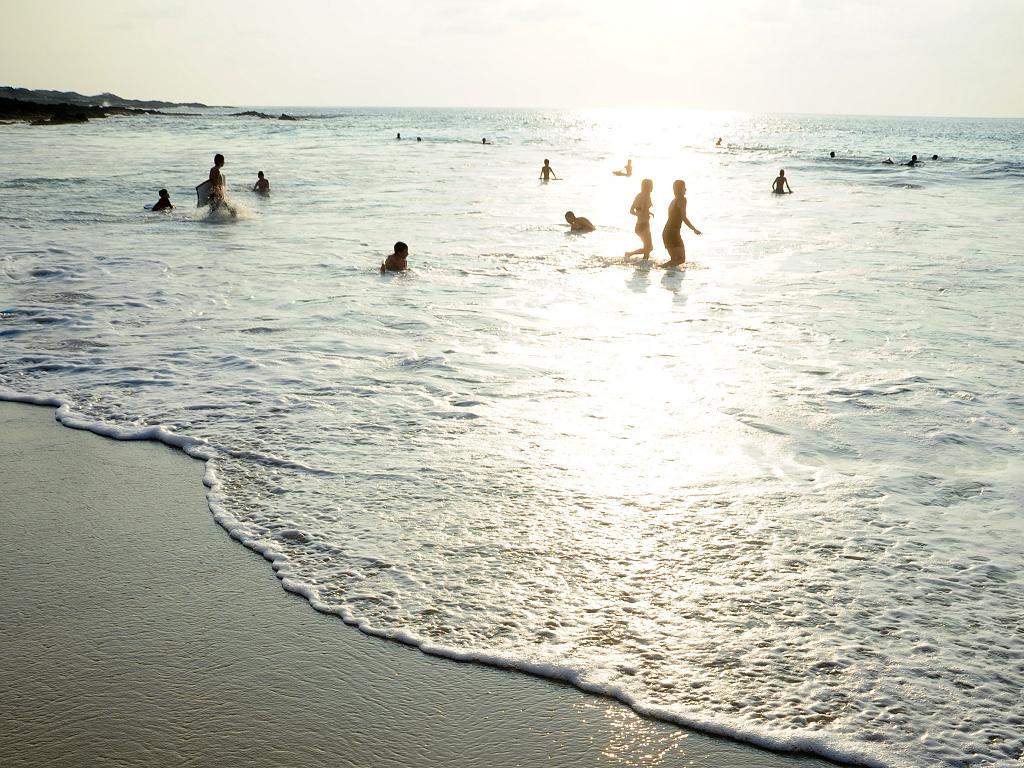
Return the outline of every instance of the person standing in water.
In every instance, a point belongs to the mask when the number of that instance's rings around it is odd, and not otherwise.
[[[547,182],[550,178],[559,179],[551,167],[548,159],[545,159],[541,170],[539,178]]]
[[[270,184],[268,179],[266,179],[263,171],[258,171],[258,178],[253,188],[253,191],[261,195],[266,196],[270,196]]]
[[[215,155],[214,164],[210,171],[209,178],[210,186],[209,205],[211,212],[215,212],[222,206],[233,216],[237,216],[237,211],[227,202],[226,193],[226,180],[221,170],[225,163],[225,159],[223,155],[219,153]]]
[[[696,235],[703,234],[691,224],[687,216],[686,183],[682,180],[676,180],[673,184],[674,200],[669,204],[667,221],[662,233],[663,243],[670,256],[669,261],[663,263],[658,266],[665,268],[682,265],[686,261],[684,244],[681,234],[681,227],[684,223]]]
[[[625,253],[625,257],[629,257],[642,254],[644,260],[648,260],[653,249],[653,245],[651,233],[650,220],[653,214],[651,209],[652,205],[651,193],[653,189],[653,180],[644,178],[641,185],[641,191],[635,198],[630,208],[630,214],[636,216],[635,232],[641,239],[643,247],[639,249]]]
[[[779,176],[774,181],[772,187],[772,192],[778,194],[793,193],[786,178],[784,170],[779,170]]]

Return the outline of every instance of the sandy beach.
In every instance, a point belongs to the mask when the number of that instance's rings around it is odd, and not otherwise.
[[[597,765],[794,766],[826,765],[818,760],[778,755],[640,718],[622,705],[526,675],[434,658],[390,642],[369,638],[282,590],[267,562],[232,541],[211,519],[201,481],[203,465],[161,444],[117,442],[59,426],[49,408],[4,403],[0,405],[0,522],[4,531],[0,547],[6,582],[0,601],[0,757],[5,766],[89,765],[350,766],[593,766]]]

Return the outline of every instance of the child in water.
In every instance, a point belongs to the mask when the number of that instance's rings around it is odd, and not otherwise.
[[[394,252],[386,257],[385,261],[381,264],[380,269],[381,275],[389,271],[406,271],[408,268],[407,262],[408,252],[408,245],[400,241],[395,243],[394,248]]]
[[[162,188],[159,192],[159,200],[153,206],[151,210],[155,212],[161,211],[167,209],[173,209],[174,207],[170,200],[168,190]]]

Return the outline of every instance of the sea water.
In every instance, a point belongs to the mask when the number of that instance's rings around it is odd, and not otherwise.
[[[1024,474],[1022,416],[1024,125],[1021,121],[783,116],[660,111],[289,110],[297,122],[230,116],[225,109],[189,116],[113,118],[63,127],[0,126],[0,384],[5,398],[54,403],[65,423],[124,438],[163,439],[206,461],[211,510],[234,537],[267,556],[288,589],[367,631],[445,655],[527,670],[618,697],[645,714],[780,749],[800,749],[868,766],[1020,765],[1024,748]],[[620,254],[640,246],[627,210],[644,177],[653,179],[655,252],[675,178],[688,182],[689,217],[704,236],[684,232],[691,269],[662,271]],[[194,192],[220,151],[237,217],[196,209]],[[397,239],[410,244],[410,272],[381,276],[376,269]],[[568,208],[594,221],[596,233],[572,235],[562,219]],[[165,215],[142,210],[163,186],[178,207]],[[769,193],[778,169],[785,168],[794,194]],[[259,169],[273,185],[266,200],[250,193]],[[914,153],[927,161],[917,168],[882,164]],[[543,183],[536,177],[545,157],[562,180]],[[632,158],[633,178],[611,175]]]

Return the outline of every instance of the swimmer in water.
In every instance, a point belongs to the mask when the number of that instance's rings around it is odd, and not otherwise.
[[[723,139],[720,137],[716,139],[715,146],[717,147],[721,147]]]
[[[930,158],[934,161],[936,161],[940,158],[939,157],[937,154],[933,154],[932,158]]]
[[[630,208],[630,214],[636,216],[635,233],[640,237],[643,247],[639,249],[625,253],[625,257],[629,257],[642,254],[644,260],[648,260],[653,249],[650,220],[653,215],[651,193],[653,189],[653,180],[644,178],[641,185],[641,190],[635,198]]]
[[[597,228],[585,217],[578,217],[571,211],[565,212],[565,220],[570,226],[570,231],[575,232],[592,232]]]
[[[396,140],[401,140],[401,134],[400,132],[396,134]]]
[[[486,138],[483,138],[481,143],[485,145],[486,145],[489,143],[487,139]]]
[[[884,164],[893,165],[895,164],[891,157],[889,157],[885,160],[881,162]]]
[[[834,159],[835,157],[835,153],[834,151],[830,151],[829,155],[831,159]]]
[[[152,206],[151,210],[154,212],[165,210],[173,209],[174,207],[170,200],[168,190],[162,188],[159,192],[159,200]]]
[[[631,159],[628,159],[624,169],[615,171],[614,170],[613,175],[619,176],[632,177],[632,163]]]
[[[548,159],[545,159],[541,170],[539,178],[547,182],[550,178],[559,179],[551,167]]]
[[[703,234],[691,224],[687,216],[686,186],[684,180],[676,180],[673,185],[674,200],[669,205],[667,220],[662,235],[664,245],[670,256],[669,261],[663,263],[658,266],[664,268],[679,266],[686,262],[684,245],[681,234],[681,227],[683,223],[697,235]]]
[[[253,187],[253,191],[264,196],[269,196],[270,192],[270,184],[268,179],[266,179],[263,171],[259,171],[257,180]]]
[[[793,193],[786,178],[785,177],[785,170],[779,170],[779,176],[773,181],[772,192],[778,194]]]
[[[407,270],[408,246],[403,242],[399,241],[394,244],[394,252],[386,257],[385,261],[381,264],[380,269],[381,274],[391,271],[401,272]]]
[[[916,154],[913,154],[911,160],[904,164],[905,166],[910,167],[914,167],[919,164],[921,164]]]

